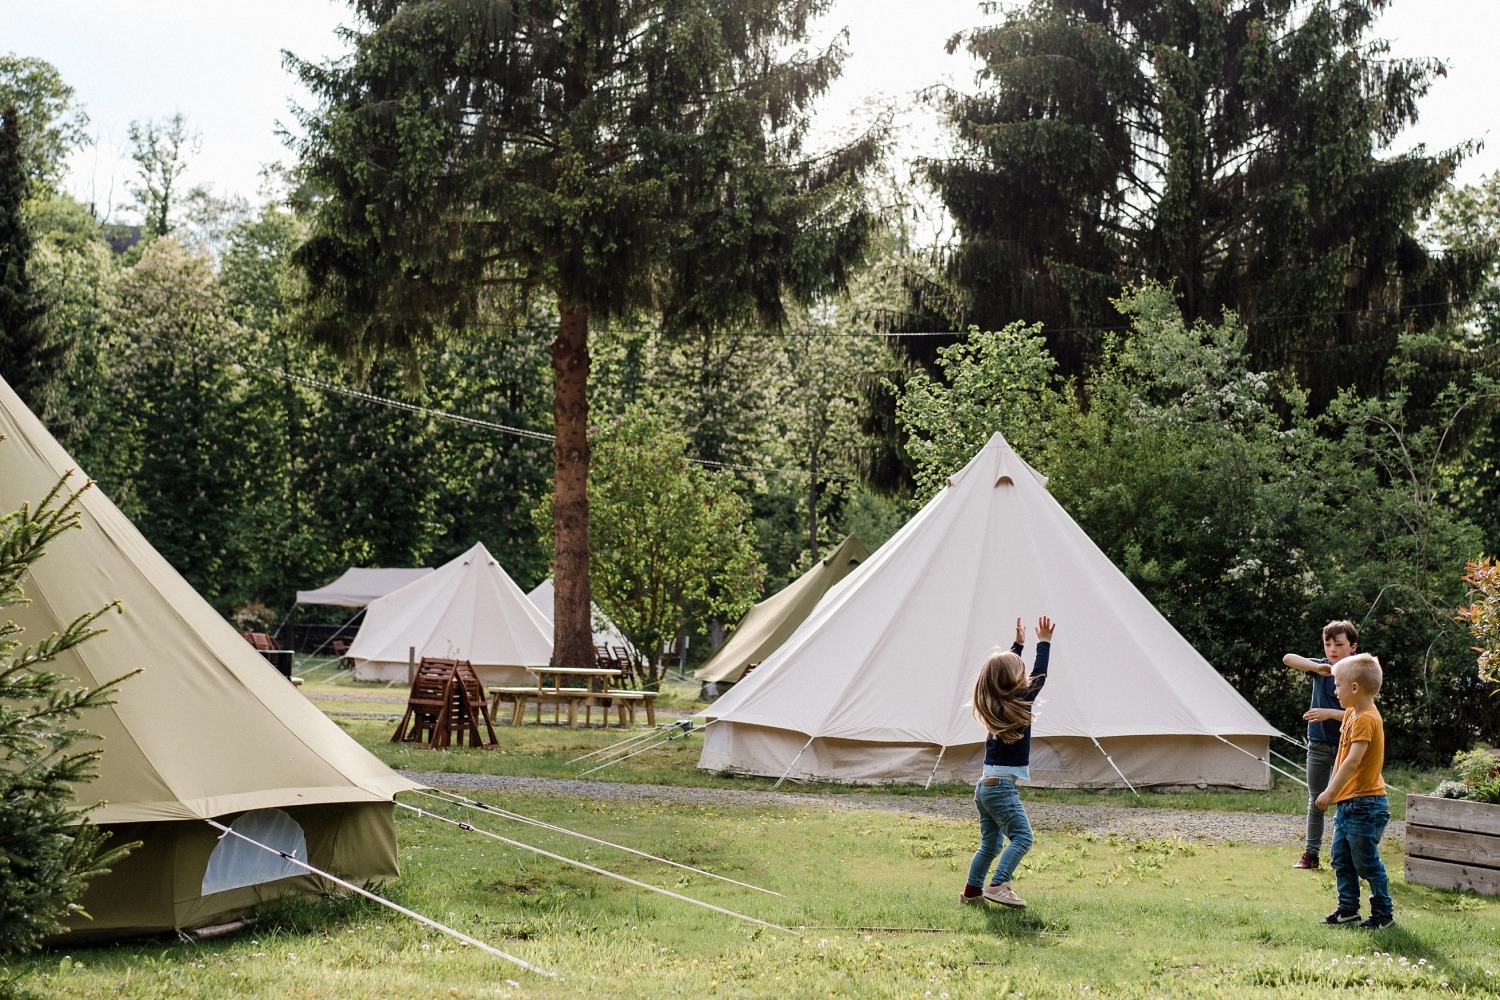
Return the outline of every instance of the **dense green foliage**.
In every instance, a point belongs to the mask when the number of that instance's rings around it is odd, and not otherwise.
[[[752,504],[768,595],[795,578],[850,531],[846,507],[860,492],[869,440],[862,427],[864,386],[894,366],[891,350],[882,339],[866,336],[853,300],[822,301],[815,309],[794,308],[781,335],[760,329],[733,328],[707,336],[670,336],[658,326],[611,327],[600,335],[591,372],[592,409],[601,423],[642,407],[667,416],[688,435],[690,455],[702,461],[721,464],[736,475],[739,491]],[[891,505],[865,493],[859,503],[878,520]],[[871,538],[884,539],[900,525],[864,524]]]
[[[107,835],[84,820],[90,808],[76,808],[74,802],[88,793],[78,788],[95,776],[102,747],[75,724],[84,711],[111,703],[113,690],[125,677],[90,689],[73,686],[72,679],[44,669],[44,665],[100,632],[93,624],[114,605],[75,617],[66,629],[23,647],[19,625],[0,618],[0,956],[30,950],[59,930],[90,880],[102,874],[125,853],[127,844],[106,849]],[[78,496],[61,484],[34,505],[0,515],[0,611],[27,602],[21,583],[30,565],[43,556],[47,544],[63,532],[79,528]]]
[[[154,239],[129,260],[113,257],[99,238],[53,230],[39,250],[39,283],[55,303],[47,321],[76,341],[77,351],[54,427],[74,456],[199,590],[226,614],[255,600],[284,615],[295,591],[324,583],[351,565],[436,565],[483,539],[522,583],[533,584],[547,572],[528,517],[548,478],[547,445],[499,429],[521,427],[545,434],[546,366],[543,332],[528,325],[504,343],[448,347],[422,360],[426,392],[411,394],[403,371],[390,364],[371,365],[358,382],[330,359],[299,342],[293,320],[299,278],[288,257],[304,231],[294,215],[272,208],[232,230],[216,273],[210,260],[187,252],[171,238]],[[445,420],[430,411],[460,414],[477,423]]]
[[[1246,323],[1246,348],[1256,370],[1293,371],[1318,411],[1345,385],[1379,390],[1400,331],[1435,327],[1477,286],[1495,245],[1437,252],[1417,238],[1417,224],[1433,205],[1465,149],[1382,156],[1400,130],[1416,120],[1418,101],[1441,66],[1433,60],[1394,59],[1369,33],[1388,0],[1041,0],[1005,9],[998,23],[969,33],[966,46],[984,65],[981,90],[949,97],[946,113],[960,152],[929,164],[927,174],[956,220],[958,241],[929,305],[963,322],[995,330],[1015,320],[1041,324],[1065,375],[1080,374],[1103,347],[1100,330],[1118,326],[1109,300],[1128,282],[1149,279],[1169,286],[1186,320],[1216,319],[1221,309],[1235,309]]]
[[[33,409],[42,414],[56,402],[58,384],[69,357],[69,342],[51,336],[45,321],[46,303],[29,274],[34,243],[24,209],[33,186],[24,162],[26,130],[19,106],[9,99],[0,102],[0,374]]]
[[[56,68],[44,60],[0,52],[0,105],[14,103],[18,109],[26,174],[39,186],[50,189],[60,180],[66,156],[71,149],[88,144],[88,115],[72,107],[74,92],[63,80]]]

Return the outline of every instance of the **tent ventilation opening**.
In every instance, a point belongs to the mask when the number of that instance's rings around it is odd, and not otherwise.
[[[243,813],[230,827],[239,837],[221,837],[210,856],[200,889],[203,896],[232,889],[261,884],[303,874],[303,869],[288,859],[305,860],[308,856],[304,832],[298,823],[280,809],[263,809]],[[240,837],[269,846],[279,853],[270,853],[247,842]]]

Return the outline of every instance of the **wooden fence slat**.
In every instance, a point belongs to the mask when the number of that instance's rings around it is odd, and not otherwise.
[[[1408,823],[1405,832],[1405,850],[1408,855],[1422,858],[1451,861],[1456,863],[1500,869],[1500,838],[1460,831],[1419,826]]]
[[[1500,805],[1463,800],[1413,795],[1408,797],[1406,822],[1410,824],[1500,836]]]
[[[1446,889],[1471,890],[1484,895],[1500,895],[1500,870],[1407,856],[1405,860],[1405,876],[1408,883],[1423,885]]]

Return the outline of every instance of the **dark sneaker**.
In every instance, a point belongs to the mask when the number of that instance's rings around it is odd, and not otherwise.
[[[1317,853],[1312,851],[1304,851],[1300,858],[1292,867],[1293,869],[1310,870],[1315,870],[1319,868],[1319,857]]]
[[[1330,925],[1341,925],[1359,922],[1361,918],[1357,912],[1350,913],[1337,909],[1325,917],[1323,923]]]
[[[1391,927],[1394,923],[1394,919],[1392,915],[1383,915],[1379,916],[1374,915],[1362,921],[1359,926],[1366,929],[1382,929]]]

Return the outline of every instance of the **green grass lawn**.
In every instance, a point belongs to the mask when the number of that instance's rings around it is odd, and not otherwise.
[[[571,867],[423,817],[397,811],[404,877],[387,891],[394,900],[558,974],[555,980],[532,974],[364,901],[283,907],[245,934],[198,944],[139,943],[43,954],[14,965],[37,995],[69,997],[626,997],[684,995],[740,997],[1203,996],[1315,996],[1356,988],[1362,996],[1496,995],[1500,964],[1500,901],[1394,883],[1398,925],[1380,933],[1318,923],[1334,902],[1331,874],[1288,869],[1286,848],[1219,845],[1168,839],[1132,843],[1042,830],[1015,883],[1032,905],[1022,912],[960,905],[956,899],[974,842],[974,824],[894,813],[703,806],[613,806],[549,796],[508,796],[495,802],[515,811],[663,855],[784,894],[772,897],[570,838],[456,810],[451,814],[487,829],[790,929],[792,934],[766,929]],[[1399,850],[1389,848],[1386,865],[1400,873]]]
[[[1135,842],[1042,830],[1015,883],[1030,905],[1024,912],[959,905],[957,897],[976,838],[976,824],[897,812],[756,806],[610,804],[555,795],[477,796],[517,812],[777,891],[774,897],[573,838],[454,807],[437,807],[453,819],[789,929],[772,930],[558,862],[405,810],[396,811],[403,877],[382,891],[388,898],[557,974],[540,977],[364,900],[282,905],[241,934],[206,942],[130,942],[102,948],[54,949],[10,963],[19,989],[50,997],[824,997],[1183,997],[1477,996],[1500,996],[1500,900],[1405,885],[1399,844],[1385,844],[1399,922],[1381,933],[1319,924],[1334,903],[1331,873],[1291,871],[1292,844],[1266,847],[1163,839]],[[340,718],[340,724],[390,765],[415,770],[575,777],[584,766],[568,760],[621,738],[621,730],[503,725],[498,750],[425,751],[391,745],[394,720]],[[1301,813],[1304,792],[1283,780],[1274,792],[1146,795],[1027,789],[1024,799]],[[598,779],[755,789],[770,787],[771,779],[733,778],[696,769],[697,736],[597,773]],[[303,689],[316,702],[374,688],[312,679]],[[1431,776],[1391,772],[1387,778],[1425,791]],[[969,796],[968,786],[949,786],[922,794]],[[844,795],[854,789],[803,785],[798,790]],[[403,801],[434,808],[430,798],[404,794]]]

